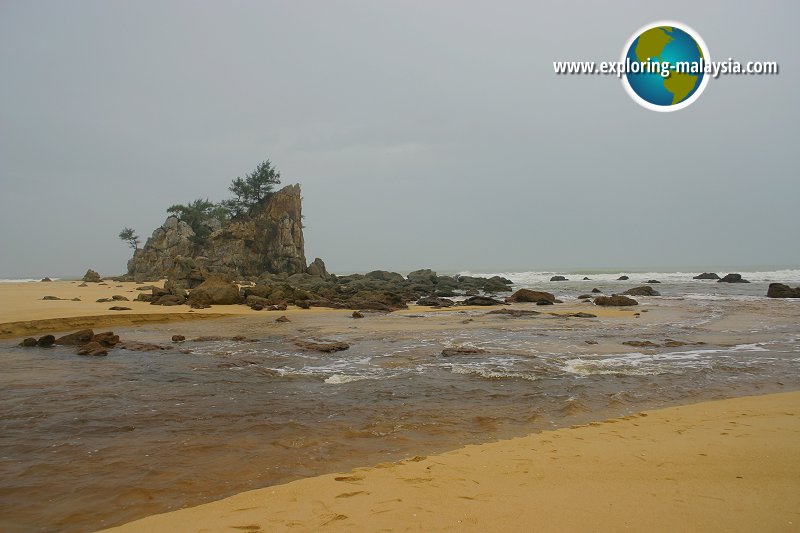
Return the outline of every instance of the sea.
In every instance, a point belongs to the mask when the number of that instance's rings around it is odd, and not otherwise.
[[[123,339],[160,343],[168,348],[154,353],[113,349],[107,357],[79,357],[69,348],[23,349],[17,339],[0,339],[0,530],[7,532],[48,531],[88,532],[147,516],[219,499],[236,493],[301,478],[420,455],[674,405],[738,396],[800,390],[800,300],[765,298],[770,281],[800,286],[800,269],[740,272],[748,284],[729,284],[691,278],[700,272],[635,272],[609,271],[511,272],[460,272],[464,275],[501,275],[515,285],[552,292],[568,306],[592,313],[594,306],[576,298],[596,288],[608,295],[654,280],[660,297],[636,297],[640,304],[624,317],[566,318],[549,314],[556,306],[517,305],[543,314],[524,318],[490,315],[484,309],[434,311],[423,308],[392,314],[370,313],[358,321],[343,313],[294,314],[290,324],[275,324],[275,312],[257,316],[114,328]],[[298,339],[347,341],[349,350],[328,354],[303,351],[293,343]],[[443,348],[470,347],[480,352],[443,357]],[[186,343],[170,343],[173,334],[186,335]],[[553,275],[564,275],[569,281],[549,282]],[[650,342],[650,346],[628,346],[629,341]]]

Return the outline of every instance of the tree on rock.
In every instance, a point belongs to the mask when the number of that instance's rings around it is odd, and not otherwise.
[[[229,187],[229,191],[235,196],[231,199],[223,201],[222,205],[229,210],[232,216],[237,216],[249,213],[253,208],[270,196],[276,185],[280,184],[280,173],[272,165],[269,159],[258,165],[254,171],[244,177],[238,177],[234,179]]]
[[[132,228],[126,227],[119,233],[119,238],[124,241],[128,242],[129,246],[135,250],[137,250],[140,242],[140,239]]]
[[[193,241],[199,245],[203,244],[212,231],[213,227],[224,225],[227,221],[228,217],[228,213],[226,209],[206,199],[197,199],[186,205],[178,204],[172,206],[167,209],[168,213],[187,223],[192,229],[194,233]]]

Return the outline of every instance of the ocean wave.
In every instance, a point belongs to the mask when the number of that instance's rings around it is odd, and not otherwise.
[[[511,280],[515,285],[524,286],[546,282],[554,275],[563,275],[571,281],[582,281],[582,277],[588,277],[595,282],[618,282],[618,278],[623,275],[630,276],[626,283],[637,282],[642,283],[654,278],[662,282],[701,284],[708,284],[714,282],[707,280],[696,280],[692,278],[702,272],[698,270],[692,271],[648,271],[644,272],[618,270],[620,271],[563,270],[561,271],[525,271],[483,272],[461,271],[458,275],[467,276],[500,276]],[[716,269],[721,276],[731,272],[740,273],[743,277],[751,282],[769,282],[800,283],[800,269],[783,269],[767,271]],[[706,273],[715,269],[705,269]]]
[[[375,377],[360,375],[334,374],[324,380],[325,384],[343,384],[358,381],[369,379],[376,379]]]

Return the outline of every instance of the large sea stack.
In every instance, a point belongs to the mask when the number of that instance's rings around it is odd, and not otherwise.
[[[169,275],[183,261],[190,258],[201,269],[226,274],[236,280],[268,273],[292,275],[306,271],[302,222],[300,185],[296,184],[285,187],[273,194],[248,215],[237,218],[224,226],[211,227],[212,232],[203,242],[198,243],[193,230],[188,224],[173,216],[168,217],[163,225],[155,230],[142,249],[138,249],[128,263],[128,275],[137,280],[159,279]]]

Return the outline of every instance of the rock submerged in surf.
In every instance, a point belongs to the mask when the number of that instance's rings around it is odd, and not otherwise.
[[[447,357],[462,355],[470,355],[483,354],[487,351],[479,348],[469,347],[452,347],[450,348],[446,348],[442,350],[441,355]]]
[[[800,298],[800,287],[791,288],[790,286],[780,283],[770,283],[768,289],[767,296],[771,298]]]
[[[698,280],[719,280],[720,278],[719,274],[713,273],[703,273],[693,277],[693,279]]]
[[[660,296],[660,293],[649,286],[645,285],[626,290],[623,294],[633,296]]]
[[[725,276],[716,282],[733,283],[750,283],[747,279],[742,278],[741,274],[735,273],[730,273]]]
[[[349,349],[350,345],[348,343],[339,341],[331,342],[318,342],[298,340],[294,342],[295,346],[305,350],[322,352],[325,353],[331,353]]]

